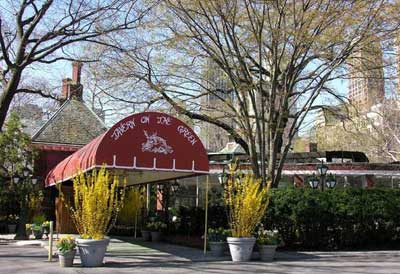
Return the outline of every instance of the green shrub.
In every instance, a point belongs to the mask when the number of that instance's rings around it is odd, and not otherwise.
[[[204,225],[205,213],[204,209],[196,207],[187,208],[182,206],[178,208],[178,217],[180,220],[179,227],[178,225],[177,231],[179,234],[188,235],[202,235],[204,232]]]
[[[43,224],[46,220],[46,218],[44,214],[37,214],[39,215],[35,215],[32,219],[32,222],[33,224],[42,225],[42,222]]]
[[[204,233],[205,210],[203,208],[195,207],[191,207],[189,208],[181,206],[176,214],[180,221],[177,225],[176,231],[178,234],[196,236],[203,235]],[[225,206],[217,205],[210,205],[208,209],[208,228],[228,228],[228,221],[227,214]]]
[[[398,232],[400,228],[400,190],[386,189],[360,189],[352,188],[327,190],[323,192],[307,188],[299,189],[289,188],[285,189],[274,189],[271,193],[271,201],[264,220],[265,226],[269,229],[278,229],[286,247],[298,247],[310,249],[343,249],[377,247],[385,247],[398,244],[399,240]]]

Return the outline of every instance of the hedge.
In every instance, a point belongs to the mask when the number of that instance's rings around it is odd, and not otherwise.
[[[266,215],[263,221],[265,227],[279,230],[285,248],[292,249],[325,250],[379,248],[400,248],[400,189],[373,189],[345,188],[321,191],[308,188],[297,189],[293,188],[272,189],[270,203]],[[182,219],[174,233],[201,236],[204,231],[204,208],[188,208],[180,207],[177,215]],[[228,227],[225,208],[222,206],[210,205],[208,216],[208,225],[213,228]]]
[[[204,209],[194,207],[190,208],[180,207],[178,210],[178,214],[180,221],[176,229],[177,233],[185,235],[194,235],[199,236],[203,235],[204,231],[204,227],[205,213]],[[208,226],[212,228],[217,228],[222,227],[227,228],[228,224],[226,211],[224,206],[219,205],[210,205],[208,211]]]
[[[319,191],[307,188],[299,189],[287,188],[272,190],[270,204],[264,222],[267,227],[278,230],[286,247],[299,247],[307,249],[318,249],[322,250],[343,249],[389,247],[399,247],[400,217],[400,190],[394,189],[360,189],[354,188]]]

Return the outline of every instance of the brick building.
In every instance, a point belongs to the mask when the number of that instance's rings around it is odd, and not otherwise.
[[[72,65],[72,79],[68,78],[62,80],[61,105],[57,111],[51,116],[49,120],[34,133],[32,137],[32,145],[38,151],[38,155],[35,166],[35,173],[44,181],[48,172],[61,161],[108,129],[103,122],[82,100],[83,87],[80,81],[81,77],[81,64],[75,61]],[[45,190],[45,197],[44,209],[48,217],[54,217],[54,200],[55,190]]]
[[[383,56],[382,49],[379,40],[373,40],[368,46],[356,52],[351,59],[349,89],[348,94],[350,102],[361,112],[368,112],[372,106],[382,101],[385,97],[384,84]]]

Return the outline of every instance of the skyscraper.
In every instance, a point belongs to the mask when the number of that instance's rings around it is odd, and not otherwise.
[[[230,117],[232,116],[224,101],[231,100],[233,101],[233,92],[229,87],[230,85],[226,75],[212,60],[208,60],[203,72],[203,85],[207,94],[202,98],[201,103],[203,107],[203,113],[220,120],[222,120],[233,127],[235,122]],[[202,122],[200,136],[207,150],[215,152],[224,148],[229,141],[230,137],[229,133],[223,129],[209,123]]]
[[[397,76],[397,95],[400,95],[400,31],[399,31],[396,36],[396,40],[395,38],[396,44],[396,52]]]
[[[350,66],[349,101],[361,112],[368,112],[372,106],[380,102],[384,99],[384,89],[383,66],[382,48],[378,40],[373,40],[366,46],[352,55]]]

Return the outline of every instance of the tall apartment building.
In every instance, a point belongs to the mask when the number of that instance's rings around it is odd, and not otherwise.
[[[399,31],[395,40],[396,42],[396,52],[397,76],[397,95],[400,95],[400,31]]]
[[[211,60],[207,62],[202,76],[204,77],[203,84],[206,90],[210,91],[202,98],[201,103],[204,108],[203,113],[213,117],[218,117],[233,128],[238,129],[237,125],[234,118],[235,114],[226,105],[223,101],[230,100],[232,105],[238,108],[240,107],[237,101],[237,97],[233,91],[228,76]],[[226,131],[212,124],[203,122],[200,126],[201,130],[199,135],[205,147],[208,151],[215,152],[219,151],[226,147],[226,144],[233,141],[229,133]],[[282,143],[284,146],[288,140],[289,130],[293,122],[293,118],[288,118],[287,125],[284,131]],[[252,105],[250,97],[248,98],[248,111],[250,116],[254,116],[254,109]],[[257,110],[261,111],[261,100],[256,98]],[[293,114],[296,110],[296,106],[294,104],[290,110],[290,114]]]
[[[383,59],[382,48],[379,41],[374,40],[366,47],[365,47],[354,54],[351,59],[350,73],[349,94],[349,101],[361,112],[368,112],[372,106],[382,101],[385,95],[384,87],[383,68]]]
[[[232,126],[234,126],[233,119],[229,118],[229,112],[221,99],[225,100],[229,99],[233,100],[233,94],[230,90],[229,86],[229,82],[226,75],[213,61],[209,60],[206,65],[203,72],[204,76],[203,84],[206,90],[213,91],[207,93],[207,95],[202,98],[201,103],[204,107],[204,112],[208,115],[214,117],[219,117]],[[212,124],[203,122],[201,125],[200,137],[207,150],[214,152],[219,151],[225,147],[230,140],[230,135],[224,130]]]

